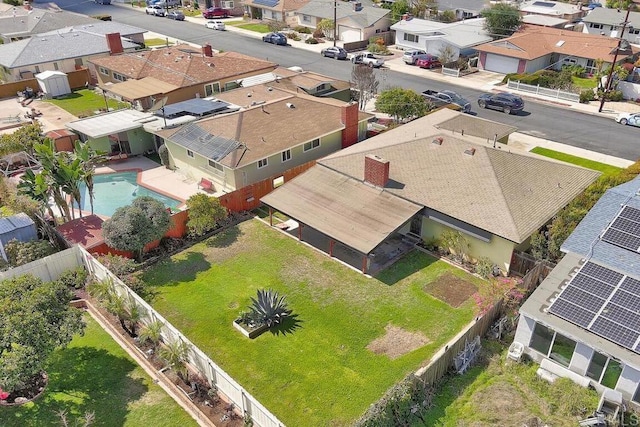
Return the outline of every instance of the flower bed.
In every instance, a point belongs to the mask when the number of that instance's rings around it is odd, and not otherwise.
[[[241,321],[241,319],[235,319],[233,322],[233,327],[240,331],[242,334],[251,339],[253,339],[260,335],[269,329],[268,325],[264,324],[260,325],[251,324],[247,324]]]

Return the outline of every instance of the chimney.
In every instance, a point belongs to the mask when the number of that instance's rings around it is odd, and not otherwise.
[[[111,34],[106,34],[107,44],[111,55],[119,54],[123,52],[123,48],[120,33],[109,33]]]
[[[355,2],[353,2],[353,11],[357,12],[362,10],[362,6],[361,2],[357,1]]]
[[[212,57],[213,55],[213,53],[211,45],[208,43],[207,43],[202,46],[202,54],[206,57]]]
[[[341,120],[344,127],[342,134],[342,148],[345,148],[358,142],[359,136],[358,122],[359,112],[357,103],[351,103],[341,107]]]
[[[389,161],[372,154],[365,155],[364,179],[365,181],[378,187],[384,188],[389,179]]]

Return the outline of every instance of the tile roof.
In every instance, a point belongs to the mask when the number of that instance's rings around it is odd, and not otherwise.
[[[400,197],[422,205],[517,243],[524,241],[595,179],[600,173],[547,159],[532,154],[512,152],[506,149],[495,149],[465,132],[465,136],[441,131],[433,126],[459,113],[449,110],[442,110],[436,113],[402,126],[325,157],[317,162],[343,174],[362,180],[364,175],[364,155],[374,154],[390,161],[390,179],[402,184],[384,190]],[[431,142],[435,137],[442,137],[444,142],[440,146]],[[469,147],[476,149],[473,155],[464,154]]]
[[[308,0],[276,0],[274,6],[268,6],[263,2],[258,1],[260,0],[245,0],[243,5],[252,6],[258,8],[277,11],[281,12],[284,11],[293,11],[297,10],[306,4]]]
[[[106,39],[103,35],[93,34],[82,31],[40,34],[32,37],[6,44],[0,45],[0,64],[8,68],[13,68],[83,57],[87,57],[110,53]],[[122,39],[123,49],[134,49],[138,45]]]
[[[101,21],[84,15],[63,11],[52,11],[40,9],[33,9],[25,15],[20,15],[15,18],[12,16],[0,16],[0,34],[7,36],[25,36],[47,32],[71,26],[96,23]]]
[[[362,28],[367,28],[389,15],[391,11],[388,9],[363,6],[359,12],[354,10],[353,2],[349,2],[337,1],[336,6],[337,21],[349,19],[358,25]],[[334,8],[328,6],[326,1],[322,0],[310,0],[306,5],[298,9],[296,13],[307,15],[323,19],[329,19],[333,20],[334,14]]]
[[[408,33],[427,36],[439,36],[444,38],[449,42],[461,48],[473,46],[493,40],[484,28],[485,19],[481,18],[469,19],[462,21],[451,23],[445,23],[415,18],[412,19],[399,21],[391,26],[391,29]]]
[[[103,85],[104,89],[114,94],[121,96],[125,99],[130,100],[135,100],[155,95],[168,93],[178,89],[178,87],[164,82],[152,77],[145,77],[138,80],[128,80],[124,82]]]
[[[477,46],[477,51],[492,53],[512,57],[531,60],[553,53],[591,59],[603,59],[607,62],[612,62],[614,56],[611,52],[617,47],[617,39],[609,37],[546,27],[526,25],[522,30],[507,38]],[[640,51],[637,47],[632,47],[635,54]],[[624,55],[619,55],[618,60],[623,59]]]
[[[92,59],[90,62],[117,72],[131,79],[141,79],[145,77],[152,77],[178,87],[184,87],[216,81],[252,73],[268,72],[276,68],[277,64],[234,52],[217,53],[210,57],[204,56],[200,49],[184,44],[170,47],[135,52]]]

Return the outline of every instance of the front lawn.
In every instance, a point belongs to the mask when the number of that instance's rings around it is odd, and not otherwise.
[[[596,88],[597,84],[597,80],[595,77],[587,78],[575,77],[577,76],[572,76],[572,83],[577,87],[583,90],[592,89]]]
[[[487,286],[484,282],[416,250],[376,278],[368,278],[271,229],[258,220],[249,220],[152,267],[145,274],[143,279],[159,293],[153,306],[282,421],[290,426],[348,426],[390,387],[429,360],[431,356],[476,316],[476,305],[471,297],[456,309],[433,297],[433,287],[426,286],[447,271],[464,280],[469,288]],[[272,332],[268,332],[253,340],[247,339],[232,327],[232,322],[261,288],[274,289],[286,297],[295,317]]]
[[[615,174],[622,170],[620,168],[599,162],[579,157],[548,149],[540,147],[535,147],[530,151],[540,155],[583,167],[601,172],[604,175]]]
[[[239,28],[260,33],[268,33],[271,31],[267,25],[258,23],[245,23],[242,21],[236,21],[239,23],[231,22],[226,23],[226,25],[230,25]]]
[[[144,40],[145,45],[147,48],[152,47],[161,47],[170,46],[174,44],[173,42],[169,41],[166,40],[168,39],[156,38],[150,38]]]
[[[184,427],[198,424],[146,374],[126,353],[90,316],[85,315],[87,325],[84,336],[77,336],[66,349],[55,352],[48,366],[49,384],[44,394],[36,401],[17,407],[8,407],[0,408],[0,427],[34,427],[62,425],[56,413],[62,410],[66,411],[70,426],[82,425],[74,421],[87,412],[95,412],[95,426],[125,426],[138,427],[148,425]]]
[[[78,117],[84,117],[94,115],[99,109],[105,109],[105,97],[92,90],[84,89],[75,91],[58,99],[45,100],[57,106]],[[107,97],[107,102],[110,109],[118,109],[127,108],[128,104]]]

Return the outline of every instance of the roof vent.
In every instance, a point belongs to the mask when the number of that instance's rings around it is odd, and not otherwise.
[[[433,138],[432,143],[438,145],[442,145],[443,141],[443,139],[442,137],[438,137],[434,139]]]
[[[295,109],[295,105],[291,103],[286,103],[287,108],[291,109]]]
[[[273,92],[273,88],[269,86],[268,88],[267,86],[267,91],[271,92],[272,90]]]
[[[475,154],[476,150],[475,148],[469,148],[465,150],[464,153],[465,154],[472,156]]]
[[[247,97],[252,97],[252,93],[250,91],[248,94],[247,92]]]

